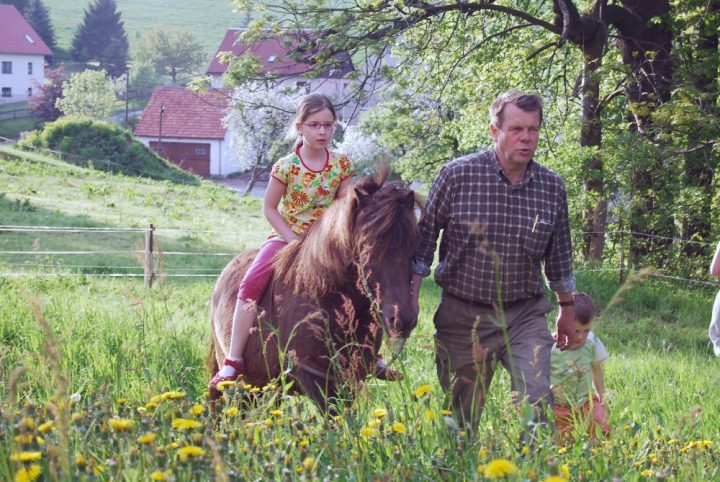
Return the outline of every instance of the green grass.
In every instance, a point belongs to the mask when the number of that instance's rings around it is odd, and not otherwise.
[[[407,377],[396,384],[371,380],[342,415],[326,422],[306,399],[288,396],[277,387],[266,387],[256,401],[240,407],[244,419],[222,406],[218,418],[210,416],[203,394],[208,377],[203,361],[209,336],[208,306],[214,278],[166,278],[148,291],[137,277],[111,279],[71,270],[77,276],[51,276],[29,264],[27,277],[0,276],[0,479],[9,480],[33,464],[11,460],[11,454],[39,451],[38,466],[46,480],[148,480],[155,470],[179,480],[483,480],[477,471],[494,459],[507,459],[517,465],[519,472],[506,480],[540,480],[567,469],[571,480],[655,481],[658,472],[667,480],[688,481],[720,480],[720,362],[710,354],[706,331],[714,290],[647,278],[626,285],[620,301],[614,296],[620,287],[614,276],[578,270],[578,287],[593,294],[602,311],[594,329],[611,354],[605,370],[613,437],[596,445],[582,439],[563,449],[545,442],[526,453],[518,445],[518,413],[510,402],[510,382],[501,368],[496,375],[477,438],[447,423],[442,412],[448,404],[438,385],[434,371],[432,314],[439,300],[439,289],[431,281],[422,284],[420,321],[397,364]],[[163,248],[200,250],[235,249],[259,244],[269,228],[259,218],[259,200],[243,203],[235,194],[208,184],[186,186],[102,173],[49,159],[3,160],[0,152],[1,224],[58,226],[143,227],[148,223],[185,230],[162,234]],[[131,245],[135,240],[106,235],[65,238],[57,234],[0,232],[0,251],[11,246],[96,249]],[[206,259],[196,257],[178,262],[177,268],[218,267]],[[195,419],[201,426],[184,430],[172,427],[172,419]],[[128,419],[133,426],[110,428],[109,419]],[[183,459],[187,447],[199,447],[205,454]],[[428,384],[430,394],[417,398],[412,390]],[[140,437],[151,432],[157,437],[148,445],[142,444]],[[41,432],[40,423],[53,420],[54,428]],[[241,388],[231,398],[249,400]],[[6,272],[9,262],[6,256],[0,266]]]
[[[235,12],[226,0],[181,0],[173,2],[162,0],[126,0],[117,2],[131,47],[135,44],[137,36],[156,26],[187,29],[192,31],[203,45],[208,56],[208,65],[228,28],[236,28],[245,24],[245,12]],[[69,50],[76,30],[83,20],[85,9],[89,7],[90,1],[54,0],[47,3],[59,47]]]

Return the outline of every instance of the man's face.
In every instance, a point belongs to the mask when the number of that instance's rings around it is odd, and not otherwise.
[[[538,144],[540,124],[540,113],[536,111],[527,112],[512,104],[508,104],[502,111],[502,127],[491,125],[491,132],[495,145],[495,149],[502,166],[516,169],[527,165],[533,156]]]

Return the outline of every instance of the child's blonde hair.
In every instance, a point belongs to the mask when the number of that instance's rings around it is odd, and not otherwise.
[[[325,94],[314,93],[302,97],[298,105],[296,117],[293,123],[290,127],[287,133],[286,139],[293,142],[292,152],[302,145],[302,138],[299,134],[297,128],[298,124],[302,124],[309,116],[328,108],[332,114],[334,122],[337,120],[336,112],[331,100]]]
[[[597,310],[591,297],[587,293],[581,292],[573,292],[573,298],[575,305],[575,312],[577,321],[582,325],[586,325],[592,322],[593,318],[597,315]]]

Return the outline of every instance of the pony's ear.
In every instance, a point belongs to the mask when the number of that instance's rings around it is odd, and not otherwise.
[[[354,188],[358,201],[360,205],[364,205],[366,201],[376,193],[379,189],[379,185],[370,177],[362,178],[358,183],[355,184]]]

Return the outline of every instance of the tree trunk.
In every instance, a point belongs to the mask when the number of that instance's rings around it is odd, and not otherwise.
[[[251,177],[247,185],[241,195],[244,196],[248,196],[251,192],[259,176],[259,166],[262,160],[262,153],[259,152],[256,157],[255,162],[252,168],[251,173]]]

